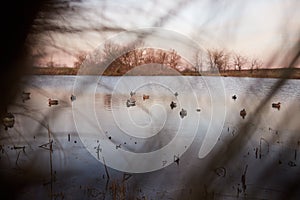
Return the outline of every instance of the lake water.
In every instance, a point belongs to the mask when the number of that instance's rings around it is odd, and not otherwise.
[[[13,177],[28,180],[28,184],[20,193],[20,199],[47,198],[51,198],[82,199],[114,199],[114,195],[119,195],[116,199],[135,197],[149,199],[197,199],[201,198],[230,199],[242,198],[259,199],[274,199],[284,197],[289,191],[287,185],[293,183],[298,175],[299,161],[297,154],[299,150],[300,80],[287,80],[274,91],[274,87],[279,79],[269,79],[220,77],[192,77],[126,76],[120,77],[70,76],[33,76],[30,80],[24,81],[24,92],[30,92],[30,99],[23,102],[21,96],[22,92],[8,110],[15,115],[15,126],[1,131],[2,163],[2,171],[8,172]],[[244,134],[245,138],[233,159],[225,153],[232,141]],[[217,155],[227,159],[223,162],[205,168]],[[48,98],[59,100],[59,105],[48,106]],[[136,105],[131,107],[126,106],[126,101],[131,98],[136,100]],[[270,104],[281,102],[280,109],[272,108]],[[183,108],[188,114],[182,118],[179,113]],[[243,108],[247,113],[244,119],[239,115]],[[170,104],[173,100],[178,106],[171,110]],[[70,101],[71,94],[76,95],[76,100]],[[34,173],[29,180],[26,173]],[[149,99],[143,99],[143,95],[149,95]],[[51,140],[53,152],[49,151]],[[236,95],[237,99],[233,100],[231,95]],[[292,195],[299,198],[299,192]],[[132,98],[129,92],[135,92]]]

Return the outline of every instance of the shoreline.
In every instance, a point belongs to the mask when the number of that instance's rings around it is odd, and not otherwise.
[[[215,72],[197,72],[191,71],[177,72],[183,76],[212,76],[235,77],[240,77],[263,78],[273,78],[296,79],[300,79],[300,68],[291,68],[293,69],[285,68],[278,68],[276,69],[262,69],[248,70],[250,69],[244,70],[230,70],[219,72],[221,73]],[[77,75],[79,68],[57,67],[53,68],[45,67],[33,67],[30,72],[25,75]],[[131,74],[125,74],[128,76],[178,76],[178,74],[171,74],[167,73],[165,74],[152,72],[151,74],[147,73]],[[101,75],[106,76],[123,76],[125,73],[115,73],[106,71]],[[93,73],[82,74],[85,75],[97,75],[99,74]]]

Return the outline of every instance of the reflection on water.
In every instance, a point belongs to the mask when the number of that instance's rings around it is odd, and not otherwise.
[[[298,158],[300,139],[299,135],[300,87],[299,80],[288,80],[256,115],[262,120],[256,124],[249,124],[253,133],[239,153],[236,161],[224,166],[217,166],[209,172],[216,181],[209,186],[205,185],[199,174],[213,154],[224,150],[229,141],[237,136],[241,124],[252,123],[247,121],[254,113],[255,109],[272,88],[276,79],[233,78],[227,77],[222,79],[226,98],[213,100],[218,94],[213,82],[221,80],[214,77],[185,77],[179,80],[173,77],[103,77],[98,82],[95,94],[91,95],[94,103],[92,110],[97,122],[90,121],[89,110],[81,110],[87,97],[84,92],[76,94],[76,101],[71,101],[70,96],[73,92],[74,76],[35,76],[24,91],[30,92],[30,99],[23,101],[22,91],[14,104],[7,110],[15,116],[14,127],[6,131],[2,127],[0,148],[1,170],[9,173],[11,177],[27,179],[26,174],[30,168],[37,180],[30,184],[31,178],[24,190],[20,195],[20,199],[34,199],[49,198],[50,192],[58,198],[87,199],[95,199],[100,198],[113,199],[113,192],[130,194],[140,198],[155,199],[200,199],[195,191],[203,191],[201,198],[207,198],[214,193],[216,199],[230,199],[240,197],[267,199],[273,199],[285,193],[287,183],[295,178],[300,164]],[[104,141],[110,142],[116,151],[121,150],[138,153],[154,152],[167,145],[180,133],[187,136],[191,131],[196,131],[195,139],[190,147],[186,146],[183,154],[178,156],[176,151],[169,159],[161,158],[161,165],[167,167],[151,173],[132,174],[124,173],[103,165],[98,161],[105,158],[108,165],[111,158],[101,156]],[[223,112],[225,107],[226,114],[216,145],[207,157],[199,160],[198,153],[209,128],[212,134],[218,130],[211,125],[211,120],[220,120],[215,114]],[[130,91],[135,91],[136,106],[127,107],[126,102],[131,96]],[[48,106],[48,98],[58,99],[59,105]],[[187,111],[187,115],[182,119],[179,113],[182,108]],[[273,108],[272,103],[281,102],[280,109]],[[243,108],[247,113],[244,119],[240,117],[240,112]],[[74,113],[80,113],[80,121],[74,121]],[[78,135],[79,127],[83,127],[86,133]],[[170,104],[173,100],[178,106],[171,110]],[[97,136],[102,130],[104,137]],[[54,152],[49,151],[51,143]],[[189,88],[184,82],[190,82]],[[142,97],[149,94],[149,99]],[[138,83],[152,83],[142,85]],[[182,144],[186,138],[182,137]],[[236,100],[231,98],[236,95]]]
[[[112,97],[112,95],[110,94],[105,94],[104,97],[104,108],[105,108],[110,111],[111,111]]]

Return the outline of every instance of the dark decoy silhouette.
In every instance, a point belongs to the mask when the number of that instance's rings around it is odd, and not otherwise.
[[[148,95],[143,94],[143,100],[149,99],[151,97]]]
[[[174,162],[178,164],[176,165],[179,165],[180,158],[178,156],[174,155]]]
[[[127,107],[135,106],[136,104],[136,100],[133,98],[129,98],[131,99],[128,99],[126,103]]]
[[[278,108],[276,109],[280,110],[280,104],[282,103],[279,102],[277,103],[272,103],[272,107],[274,108]]]
[[[131,97],[136,94],[134,91],[131,91],[130,94]]]
[[[58,105],[58,100],[54,100],[49,98],[48,100],[49,106],[50,108],[51,106],[52,105]]]
[[[185,118],[183,117],[187,116],[187,111],[182,108],[179,114],[180,114],[181,118]]]
[[[171,109],[176,108],[177,107],[176,103],[172,101],[170,104]]]
[[[244,119],[247,113],[246,113],[245,109],[242,109],[240,112],[240,116]]]
[[[234,94],[232,97],[233,100],[236,100],[237,98],[236,94],[235,96]]]
[[[72,94],[70,98],[71,101],[75,101],[76,100],[76,96]]]

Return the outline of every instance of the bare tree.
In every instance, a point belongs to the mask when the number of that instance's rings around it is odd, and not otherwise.
[[[168,60],[168,64],[171,66],[169,67],[175,68],[177,67],[181,58],[181,56],[177,54],[177,53],[174,49],[168,54],[169,59]]]
[[[55,64],[53,60],[53,57],[52,54],[49,60],[46,64],[47,67],[52,68],[56,65]]]
[[[136,49],[132,51],[133,55],[133,59],[134,57],[133,61],[136,67],[137,66],[139,65],[142,64],[143,60],[143,50],[141,49]]]
[[[251,68],[251,72],[255,69],[259,69],[263,64],[264,63],[260,60],[256,58],[254,58],[252,59],[250,65],[251,63],[250,70]]]
[[[155,50],[152,48],[145,48],[147,49],[144,49],[140,52],[142,53],[142,57],[141,59],[146,63],[154,63],[155,59]]]
[[[216,70],[223,71],[227,68],[228,64],[229,58],[228,54],[224,51],[226,50],[219,50],[215,49],[213,50],[207,50],[208,58],[208,64],[211,70],[214,71]]]
[[[235,54],[233,57],[233,62],[235,69],[242,70],[242,67],[248,62],[246,57],[243,56],[239,54]]]
[[[75,59],[76,57],[76,61],[74,63],[74,67],[76,68],[80,68],[81,65],[84,61],[87,55],[87,53],[83,51],[81,52],[77,54],[76,53]]]
[[[195,66],[198,71],[198,72],[202,72],[203,68],[202,70],[203,66],[203,57],[202,52],[203,51],[199,50],[195,53],[194,60],[195,58],[194,62]]]
[[[102,61],[106,62],[110,62],[111,60],[115,60],[115,58],[119,57],[119,55],[122,51],[122,47],[120,45],[110,42],[106,42],[104,45],[104,46],[102,54],[104,60]]]
[[[230,54],[226,52],[223,57],[223,71],[229,70],[230,64]]]
[[[54,67],[54,62],[51,60],[46,63],[47,67],[52,68]]]
[[[162,64],[165,64],[167,61],[167,55],[165,51],[161,50],[157,50],[155,54],[156,54],[155,58],[155,62]]]

